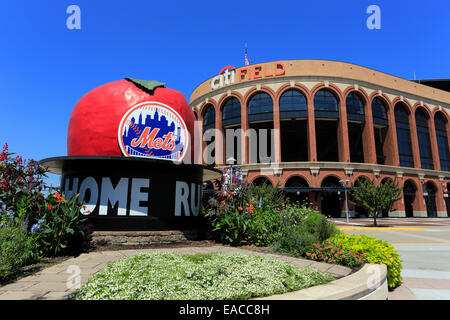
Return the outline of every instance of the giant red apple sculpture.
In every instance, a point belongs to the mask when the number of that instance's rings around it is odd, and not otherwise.
[[[94,155],[99,156],[117,156],[128,155],[120,145],[120,130],[118,142],[118,131],[125,120],[132,128],[139,119],[135,118],[123,118],[126,114],[131,112],[133,108],[150,101],[166,107],[181,117],[189,133],[187,138],[189,149],[193,150],[189,141],[193,141],[194,125],[195,118],[194,114],[182,93],[176,90],[164,87],[165,83],[127,78],[125,79],[111,82],[93,89],[81,98],[73,110],[69,122],[67,144],[68,156]],[[146,142],[148,147],[151,136],[149,131],[146,141],[144,136],[139,142],[139,136],[136,136],[134,143],[141,142],[141,148]],[[153,137],[161,146],[170,146],[167,135],[159,141]],[[140,130],[135,133],[143,134]]]

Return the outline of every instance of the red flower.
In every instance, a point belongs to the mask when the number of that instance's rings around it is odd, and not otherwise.
[[[306,253],[307,256],[311,256],[311,253],[307,252],[309,253]]]
[[[343,255],[342,254],[342,258],[345,258],[347,256]]]
[[[50,203],[48,206],[48,210],[52,210],[53,208],[52,204]]]

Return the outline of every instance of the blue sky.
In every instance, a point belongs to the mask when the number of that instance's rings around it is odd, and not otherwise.
[[[450,4],[449,0],[407,1],[344,0],[302,1],[167,1],[41,0],[37,1],[4,1],[0,11],[0,91],[1,95],[0,144],[8,142],[10,151],[37,160],[49,157],[66,155],[67,128],[70,114],[77,101],[90,90],[108,82],[128,77],[166,82],[168,87],[181,91],[187,99],[197,85],[218,73],[224,65],[242,66],[244,62],[244,44],[248,45],[249,60],[254,63],[286,59],[325,59],[351,62],[411,80],[415,71],[417,78],[450,78]],[[70,30],[66,27],[67,7],[73,3],[81,8],[81,30]],[[366,27],[367,7],[374,4],[381,8],[381,30],[370,30]],[[54,183],[58,179],[53,176],[50,180]]]

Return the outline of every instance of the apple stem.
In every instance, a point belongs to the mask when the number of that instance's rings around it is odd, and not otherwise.
[[[165,83],[164,83],[152,80],[143,80],[130,78],[126,78],[124,79],[131,82],[134,84],[140,89],[152,95],[153,95],[154,90],[159,87],[163,87],[167,84]]]

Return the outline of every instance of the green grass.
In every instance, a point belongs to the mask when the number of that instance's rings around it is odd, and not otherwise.
[[[218,253],[187,255],[157,252],[155,253],[141,253],[134,256],[121,259],[96,273],[88,282],[77,291],[74,298],[81,300],[111,299],[116,300],[191,300],[244,299],[267,296],[293,291],[328,282],[334,280],[333,276],[312,268],[297,267],[289,263],[277,259],[251,255]]]

